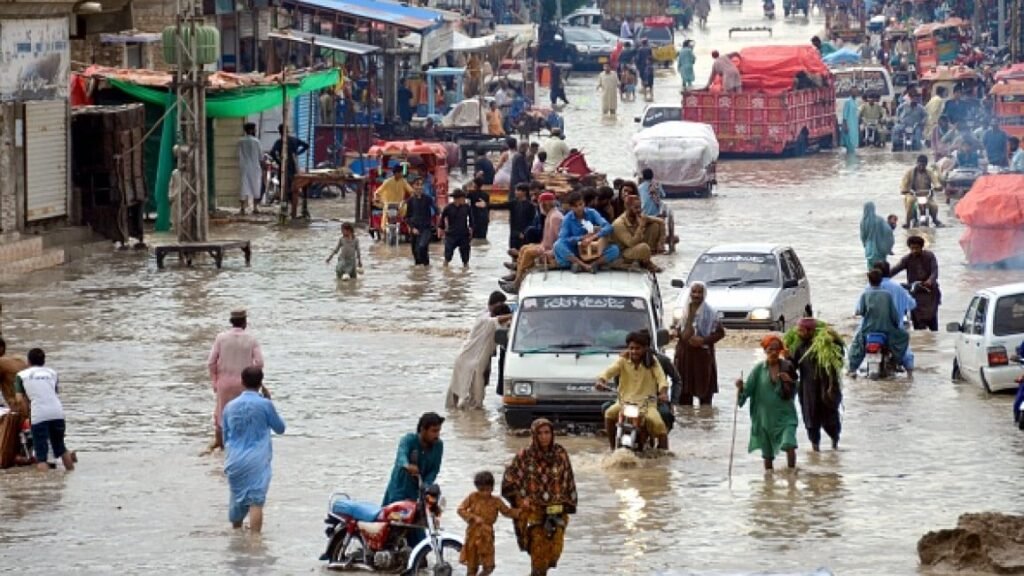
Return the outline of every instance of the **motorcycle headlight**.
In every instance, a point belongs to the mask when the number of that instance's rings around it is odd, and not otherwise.
[[[751,320],[759,321],[770,320],[771,318],[771,310],[767,308],[758,308],[751,311],[750,316]]]
[[[520,381],[513,383],[512,389],[514,396],[531,396],[533,393],[532,382]]]
[[[640,406],[632,404],[628,404],[623,407],[623,415],[627,418],[638,418],[640,414]]]

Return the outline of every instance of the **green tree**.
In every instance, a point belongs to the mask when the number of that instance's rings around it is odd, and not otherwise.
[[[558,0],[542,0],[543,18],[543,22],[548,22],[553,21],[556,17]],[[568,14],[586,5],[590,0],[561,0],[563,16]]]

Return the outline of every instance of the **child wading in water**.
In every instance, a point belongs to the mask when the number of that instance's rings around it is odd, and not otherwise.
[[[347,222],[342,224],[342,235],[335,248],[326,260],[328,264],[334,256],[338,253],[338,261],[336,267],[336,272],[337,278],[341,279],[346,275],[354,280],[357,275],[357,268],[362,269],[361,254],[358,240],[355,236],[353,224]]]
[[[477,491],[469,495],[459,506],[457,514],[467,522],[465,541],[460,557],[461,563],[467,566],[467,573],[471,576],[486,576],[492,574],[495,568],[495,557],[494,526],[499,512],[504,516],[512,518],[518,517],[520,511],[509,508],[500,497],[493,495],[495,480],[490,472],[484,471],[475,474],[474,483]]]

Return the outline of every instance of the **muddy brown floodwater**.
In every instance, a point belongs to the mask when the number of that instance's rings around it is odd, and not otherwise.
[[[318,219],[306,229],[280,230],[264,225],[236,224],[215,228],[217,236],[253,238],[255,255],[251,269],[230,258],[222,272],[209,265],[158,271],[151,255],[109,254],[0,285],[4,306],[4,332],[13,353],[41,345],[62,377],[70,444],[80,452],[80,468],[70,475],[16,470],[0,473],[0,567],[17,566],[21,574],[83,573],[292,574],[320,572],[325,501],[335,488],[374,502],[382,496],[398,436],[412,430],[421,411],[441,409],[455,350],[501,273],[507,234],[506,216],[497,214],[488,245],[474,247],[470,271],[440,269],[440,246],[432,246],[433,268],[413,270],[406,245],[395,250],[363,240],[366,277],[339,284],[323,261],[338,236],[338,218],[351,213],[347,202],[320,201],[311,206]],[[814,455],[801,445],[798,476],[764,479],[759,458],[744,451],[750,420],[742,413],[732,488],[726,481],[734,395],[721,394],[713,410],[682,410],[672,441],[674,455],[625,467],[619,459],[606,460],[603,439],[561,438],[572,454],[580,491],[579,513],[571,525],[559,574],[647,574],[670,571],[705,573],[827,567],[842,575],[916,574],[916,542],[927,530],[950,526],[965,511],[1019,512],[1018,465],[1024,442],[1012,425],[1009,399],[949,381],[953,340],[946,334],[914,333],[919,368],[914,381],[846,382],[842,451]],[[682,239],[678,256],[663,261],[666,298],[676,297],[667,280],[684,274],[698,253],[714,244],[740,239],[791,243],[811,277],[813,303],[820,316],[850,333],[853,307],[863,283],[863,259],[857,231],[863,201],[874,200],[882,213],[901,211],[897,183],[914,156],[864,149],[852,158],[835,151],[800,159],[721,162],[720,187],[713,199],[673,202]],[[254,542],[232,531],[226,519],[227,489],[220,456],[198,457],[208,438],[213,400],[204,366],[209,347],[232,307],[247,306],[252,330],[263,343],[269,385],[289,431],[274,440],[274,472],[262,541]],[[475,471],[500,468],[527,439],[506,434],[493,393],[483,413],[452,415],[444,429],[445,460],[440,479],[452,507],[469,492]],[[618,119],[600,119],[595,77],[580,74],[569,82],[566,118],[569,143],[585,149],[591,164],[615,177],[632,174],[627,144],[643,102],[620,104]],[[1024,280],[1022,272],[968,270],[957,242],[963,227],[947,214],[950,227],[926,234],[940,261],[944,297],[940,321],[960,320],[971,292],[982,286]],[[714,6],[708,32],[696,32],[699,79],[709,73],[709,52],[764,42],[749,35],[727,39],[729,26],[761,24],[760,4],[750,1],[739,8]],[[719,353],[721,388],[756,360],[752,339],[737,338]],[[529,563],[516,548],[510,525],[502,520],[497,533],[499,574],[525,574]],[[823,22],[775,21],[773,43],[805,42]],[[657,101],[678,103],[678,78],[672,71],[658,71]],[[464,528],[452,512],[447,523],[456,532]],[[898,231],[897,252],[903,254],[905,233]]]

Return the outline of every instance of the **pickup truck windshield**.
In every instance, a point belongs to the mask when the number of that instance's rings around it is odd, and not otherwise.
[[[521,302],[512,345],[512,353],[530,353],[610,351],[624,349],[626,335],[632,331],[646,329],[653,333],[648,307],[644,299],[610,296],[547,296],[525,298]]]
[[[709,288],[720,287],[755,286],[776,286],[780,285],[777,260],[773,254],[766,254],[722,253],[724,254],[703,254],[698,259],[688,278],[688,284],[697,281],[705,283]]]

